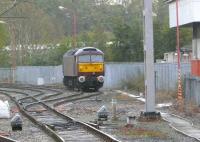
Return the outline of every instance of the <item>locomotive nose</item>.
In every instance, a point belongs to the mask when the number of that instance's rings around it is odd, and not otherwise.
[[[104,81],[104,76],[98,76],[97,79],[100,83],[103,83]]]
[[[80,76],[78,79],[80,83],[86,82],[85,81],[85,76]]]

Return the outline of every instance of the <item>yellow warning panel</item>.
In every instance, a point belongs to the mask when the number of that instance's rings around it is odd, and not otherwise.
[[[104,70],[104,63],[79,63],[78,66],[78,71],[81,72],[103,72]]]

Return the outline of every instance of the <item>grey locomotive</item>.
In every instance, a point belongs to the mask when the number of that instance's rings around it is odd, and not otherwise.
[[[83,47],[85,48],[80,48],[72,49],[65,53],[63,57],[63,73],[64,77],[63,81],[64,85],[71,89],[78,88],[76,89],[83,90],[94,90],[96,91],[103,86],[104,80],[104,53],[100,50],[96,48],[92,47]]]

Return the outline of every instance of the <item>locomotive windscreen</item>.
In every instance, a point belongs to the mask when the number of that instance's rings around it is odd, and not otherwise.
[[[81,62],[103,62],[103,56],[101,55],[90,55],[92,56],[88,55],[82,55],[78,57],[78,61]]]
[[[78,61],[81,62],[90,62],[90,55],[82,55],[78,57]]]
[[[103,62],[103,56],[101,55],[91,55],[91,62]]]

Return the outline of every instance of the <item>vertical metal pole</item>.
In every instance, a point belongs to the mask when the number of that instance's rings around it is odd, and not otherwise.
[[[73,6],[73,20],[72,25],[73,23],[73,47],[75,48],[77,45],[76,39],[77,29],[77,15],[76,11],[75,2],[76,1],[72,0]]]
[[[74,11],[73,14],[73,47],[75,48],[77,45],[76,40],[77,26],[77,22],[76,11]]]
[[[144,33],[145,31],[144,39],[144,43],[145,61],[145,91],[146,99],[145,108],[145,112],[148,113],[155,112],[155,79],[154,62],[154,56],[153,39],[153,27],[152,10],[152,0],[144,0]]]
[[[116,99],[112,99],[112,119],[115,120],[116,120],[117,116],[116,118],[116,110],[117,100]]]
[[[177,44],[177,48],[178,60],[178,70],[180,70],[180,39],[179,41],[180,37],[179,22],[179,0],[176,0],[176,21],[177,25],[176,30],[176,36],[177,40],[176,38],[177,42],[176,40]]]
[[[16,39],[15,26],[12,22],[10,25],[10,29],[11,37],[12,38],[11,41],[11,46],[12,50],[10,51],[12,52],[11,54],[12,58],[11,56],[12,64],[12,83],[15,83],[15,77],[16,63]]]
[[[180,57],[181,59],[180,50],[180,36],[179,21],[179,0],[176,0],[176,20],[177,24],[176,31],[177,35],[176,33],[177,40],[176,38],[177,42],[177,48],[178,60],[177,58],[178,62],[178,92],[177,97],[178,101],[182,101],[183,98],[182,89],[181,73],[181,61]],[[182,104],[181,102],[180,104]]]
[[[155,93],[156,95],[157,87],[157,71],[155,71]]]

